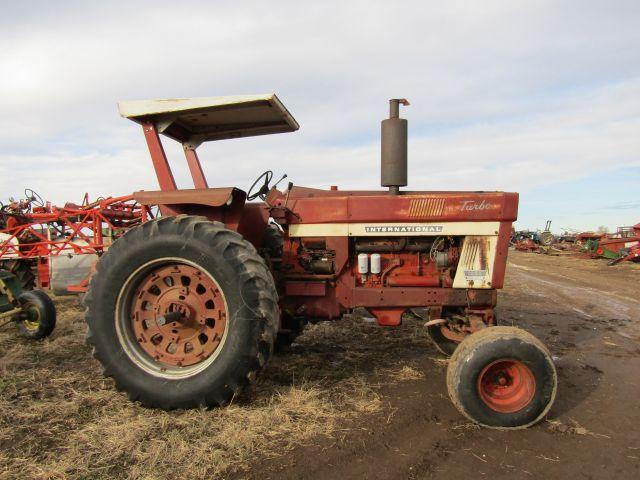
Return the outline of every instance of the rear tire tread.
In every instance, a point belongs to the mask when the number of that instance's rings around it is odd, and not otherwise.
[[[104,367],[104,376],[115,377],[109,366],[111,362],[102,352],[93,332],[93,326],[96,320],[92,311],[95,292],[100,286],[102,272],[107,270],[118,253],[127,249],[131,243],[136,243],[140,237],[145,240],[167,233],[176,234],[175,225],[178,233],[186,239],[195,239],[220,248],[226,261],[233,262],[241,280],[241,291],[245,292],[252,283],[259,292],[256,320],[261,332],[256,336],[261,340],[247,351],[242,353],[238,361],[244,360],[249,367],[248,371],[236,376],[229,374],[224,382],[229,390],[221,391],[211,391],[203,396],[199,396],[178,404],[147,397],[144,392],[135,392],[116,379],[115,386],[120,391],[132,395],[144,405],[168,410],[176,408],[186,408],[208,406],[221,406],[229,403],[250,381],[256,377],[273,353],[273,348],[278,326],[272,319],[277,319],[279,314],[278,297],[271,273],[253,246],[239,234],[227,229],[222,223],[210,221],[206,217],[182,215],[175,217],[164,217],[146,223],[128,231],[114,243],[97,264],[96,272],[92,277],[89,288],[84,300],[86,321],[88,326],[86,341],[93,349],[93,355]]]

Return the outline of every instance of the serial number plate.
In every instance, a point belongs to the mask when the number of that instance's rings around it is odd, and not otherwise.
[[[487,274],[487,270],[464,270],[464,275],[466,280],[472,280],[483,279],[485,278]]]

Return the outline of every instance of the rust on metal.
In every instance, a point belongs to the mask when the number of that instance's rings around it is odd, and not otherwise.
[[[15,201],[4,207],[0,213],[0,260],[8,260],[25,263],[34,267],[38,274],[37,279],[39,288],[49,288],[51,284],[51,259],[71,255],[100,255],[120,236],[126,231],[141,224],[152,217],[149,206],[140,205],[132,196],[108,197],[91,202],[86,193],[82,204],[68,202],[60,207],[44,201],[37,205],[30,199]],[[68,288],[72,291],[85,292],[87,287],[90,275]]]
[[[418,199],[412,199],[410,203],[408,216],[412,218],[419,217],[436,217],[442,215],[445,202],[445,198],[422,198]]]
[[[285,293],[289,296],[313,296],[322,297],[326,295],[327,291],[326,282],[301,282],[287,281],[285,285]]]
[[[160,139],[155,125],[151,122],[145,121],[142,126],[147,144],[158,181],[161,190],[166,191],[173,191],[177,188],[173,174]]]
[[[150,271],[137,288],[135,299],[131,306],[131,326],[139,345],[150,357],[163,364],[175,366],[187,366],[196,364],[210,357],[217,349],[223,337],[227,322],[227,313],[223,293],[212,279],[193,266],[177,263],[170,265],[163,265]]]
[[[224,188],[209,188],[204,192],[197,189],[184,189],[173,191],[139,191],[134,193],[133,198],[140,203],[144,205],[167,205],[194,204],[205,205],[211,207],[220,207],[231,204],[234,199],[234,193],[238,197],[243,197],[240,190],[233,187],[226,187]]]
[[[199,159],[196,150],[185,146],[184,151],[187,162],[192,178],[194,185],[196,189],[208,189],[208,184],[206,179]]]
[[[401,324],[402,316],[406,309],[402,308],[372,308],[368,310],[375,316],[377,321],[379,325],[384,326],[397,326]]]

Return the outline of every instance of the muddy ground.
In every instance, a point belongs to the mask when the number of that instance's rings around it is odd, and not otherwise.
[[[275,357],[255,386],[228,408],[185,412],[147,411],[113,390],[112,380],[103,379],[83,340],[82,312],[72,299],[59,299],[60,326],[50,339],[33,345],[18,338],[13,330],[0,332],[0,478],[202,478],[213,475],[223,478],[287,479],[366,478],[378,479],[433,478],[640,478],[640,265],[624,264],[609,268],[604,261],[510,252],[506,288],[499,294],[500,323],[521,326],[544,340],[554,355],[559,374],[559,397],[545,422],[521,432],[479,429],[462,418],[449,401],[445,387],[446,362],[425,337],[419,321],[409,320],[400,328],[381,329],[359,318],[311,326],[288,353]]]
[[[286,458],[265,464],[254,474],[254,478],[279,478],[368,478],[390,479],[419,478],[465,479],[470,477],[505,478],[640,478],[640,267],[631,264],[609,267],[602,261],[511,252],[506,287],[500,294],[498,311],[501,323],[523,327],[543,339],[554,355],[559,374],[559,390],[557,400],[546,421],[526,431],[497,431],[477,428],[464,422],[449,401],[444,390],[445,368],[434,368],[433,361],[420,351],[402,352],[411,357],[412,366],[426,374],[424,379],[385,386],[379,391],[386,408],[375,418],[354,425],[355,431],[337,440],[298,450]]]

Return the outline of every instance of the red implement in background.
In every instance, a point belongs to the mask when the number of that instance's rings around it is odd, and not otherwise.
[[[100,255],[111,243],[128,229],[140,224],[148,218],[153,218],[149,206],[141,205],[132,196],[112,197],[90,202],[86,194],[82,204],[66,203],[62,208],[43,201],[35,192],[27,189],[27,199],[13,202],[0,208],[0,262],[14,265],[18,262],[37,272],[37,286],[48,289],[51,285],[51,261],[53,257],[68,255]],[[89,275],[78,284],[69,286],[68,290],[72,292],[85,292]]]

